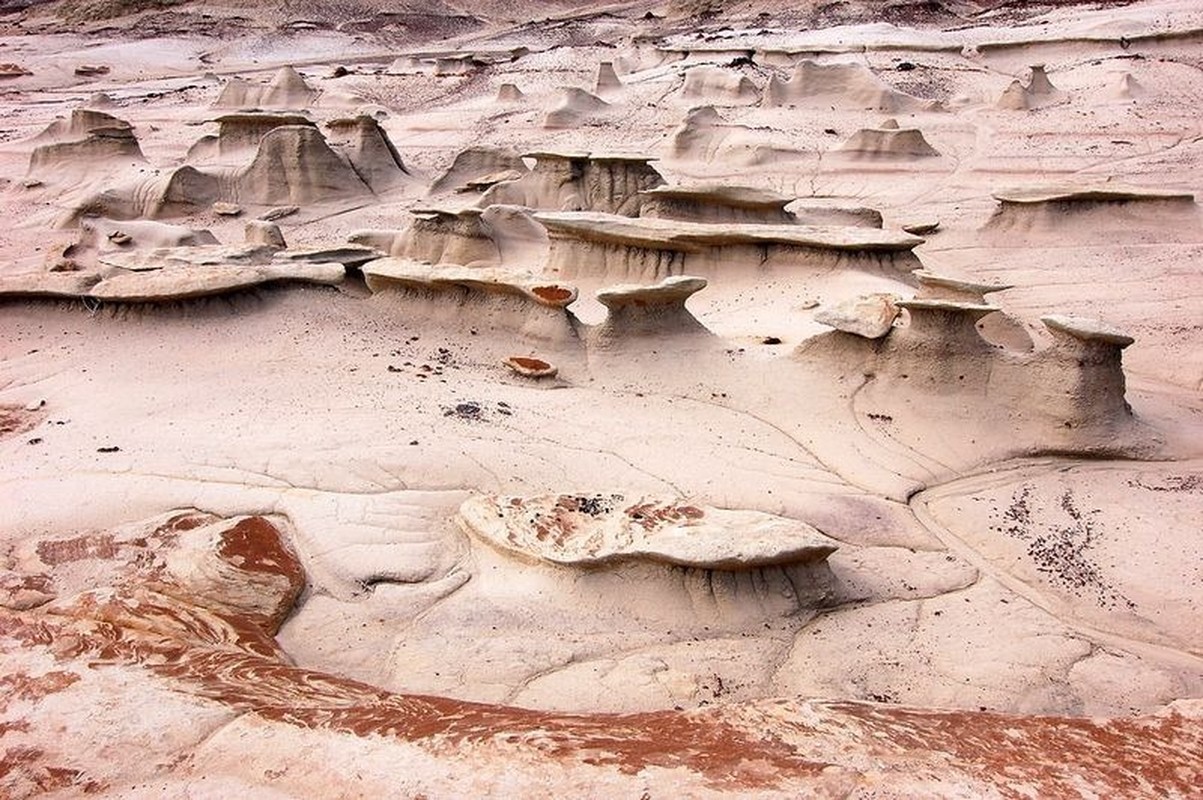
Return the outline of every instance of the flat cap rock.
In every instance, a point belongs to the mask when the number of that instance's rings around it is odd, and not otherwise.
[[[469,531],[492,546],[521,558],[568,566],[591,567],[626,561],[648,561],[686,567],[736,571],[766,566],[823,561],[838,548],[838,542],[802,522],[756,511],[719,509],[669,497],[629,497],[619,494],[563,494],[530,496],[481,495],[470,499],[460,507],[460,520]]]
[[[671,276],[653,285],[623,284],[607,287],[598,291],[596,295],[598,301],[608,308],[613,309],[631,305],[650,306],[681,305],[691,296],[707,286],[707,281],[701,277],[683,276]]]
[[[1077,340],[1100,342],[1124,348],[1134,343],[1135,339],[1121,330],[1097,319],[1059,315],[1050,315],[1040,318],[1046,327],[1055,332],[1065,334]]]

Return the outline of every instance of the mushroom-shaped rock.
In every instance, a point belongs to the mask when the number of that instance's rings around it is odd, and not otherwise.
[[[677,498],[649,497],[628,497],[618,494],[566,494],[519,497],[483,495],[469,499],[460,507],[459,518],[464,527],[479,539],[509,555],[523,560],[586,568],[631,561],[647,561],[683,567],[730,571],[743,571],[772,565],[811,564],[823,561],[838,548],[838,543],[805,523],[755,511],[722,509],[693,504]]]
[[[562,97],[559,104],[548,112],[544,120],[544,127],[550,129],[574,128],[580,125],[585,119],[594,114],[599,113],[610,107],[610,104],[593,94],[582,89],[573,87],[564,87],[562,91]]]
[[[878,339],[888,335],[899,312],[897,304],[898,296],[888,293],[873,293],[845,300],[832,307],[820,310],[815,315],[814,320],[838,330],[868,339]]]
[[[1176,189],[1129,185],[1108,181],[1017,188],[994,193],[999,206],[980,231],[1003,247],[1031,247],[1031,235],[1043,234],[1060,242],[1083,240],[1093,243],[1103,229],[1113,242],[1197,242],[1203,220],[1203,212],[1195,202],[1193,193]]]
[[[990,345],[980,336],[975,324],[983,317],[1001,310],[997,306],[938,299],[913,299],[897,301],[896,305],[908,312],[909,320],[904,330],[907,341],[918,341],[949,354],[965,354],[982,352],[990,349]]]
[[[925,269],[919,269],[911,273],[920,284],[915,300],[942,300],[974,304],[985,304],[987,295],[1013,288],[1008,284],[985,283],[939,275]],[[978,333],[988,342],[1014,352],[1027,352],[1033,349],[1035,343],[1023,322],[1004,313],[987,315],[977,325]]]
[[[980,304],[985,302],[985,295],[1010,289],[1013,285],[984,283],[940,275],[925,269],[919,269],[911,273],[920,283],[920,291],[915,298],[931,300],[936,299]]]
[[[495,185],[520,179],[526,170],[521,171],[510,169],[483,175],[469,180],[458,190],[462,192],[483,192]]]
[[[1060,91],[1051,83],[1044,64],[1029,66],[1029,77],[1027,87],[1029,92],[1040,95],[1049,95],[1054,94]]]
[[[548,362],[538,358],[527,356],[510,356],[503,361],[504,365],[520,376],[531,378],[547,378],[554,377],[558,372],[558,368]]]
[[[1100,320],[1062,315],[1049,315],[1041,318],[1046,327],[1062,342],[1074,343],[1074,346],[1090,347],[1095,345],[1121,350],[1133,344],[1135,339],[1122,331]]]
[[[611,342],[630,336],[663,335],[690,333],[709,334],[708,330],[684,307],[689,297],[707,286],[707,280],[689,276],[672,276],[652,285],[616,285],[599,290],[596,295],[599,302],[608,309],[607,318],[596,333],[601,340]]]
[[[1122,351],[1135,341],[1131,336],[1099,320],[1059,315],[1048,315],[1041,320],[1053,336],[1055,344],[1050,355],[1052,366],[1046,379],[1050,385],[1042,388],[1068,405],[1063,410],[1068,422],[1074,425],[1091,423],[1107,425],[1127,418],[1131,413],[1124,398],[1126,383],[1122,367]]]

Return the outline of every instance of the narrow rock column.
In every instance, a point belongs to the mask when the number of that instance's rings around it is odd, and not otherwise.
[[[607,318],[594,332],[594,341],[610,345],[623,340],[639,337],[690,334],[708,335],[709,331],[684,307],[689,297],[707,286],[707,281],[699,277],[674,276],[650,286],[622,285],[605,288],[597,292],[597,299],[608,309]]]
[[[1053,336],[1054,344],[1049,356],[1057,368],[1048,370],[1045,380],[1057,382],[1056,389],[1049,393],[1066,401],[1065,415],[1067,424],[1074,425],[1108,423],[1129,417],[1132,413],[1125,399],[1126,382],[1122,367],[1122,351],[1135,341],[1132,337],[1098,320],[1051,314],[1040,319]]]

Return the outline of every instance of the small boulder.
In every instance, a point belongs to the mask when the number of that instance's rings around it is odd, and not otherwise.
[[[846,300],[832,307],[826,308],[815,314],[816,321],[842,331],[869,339],[880,339],[889,333],[898,314],[897,296],[889,293],[873,293]]]
[[[250,220],[245,223],[244,234],[245,243],[249,245],[259,245],[282,249],[286,248],[286,242],[279,226],[274,223],[261,220]]]
[[[217,202],[212,205],[213,212],[219,216],[224,216],[235,217],[242,214],[242,208],[236,204],[224,202]]]

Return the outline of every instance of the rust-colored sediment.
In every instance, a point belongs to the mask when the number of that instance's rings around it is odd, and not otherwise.
[[[509,361],[518,366],[526,370],[542,372],[550,368],[550,364],[544,361],[538,359],[525,357],[510,357]]]
[[[549,303],[559,305],[570,301],[573,296],[573,292],[565,287],[550,285],[548,286],[539,286],[533,287],[530,291],[540,299]]]
[[[633,505],[624,511],[629,519],[649,531],[666,524],[678,523],[684,520],[696,520],[704,517],[704,512],[699,508],[688,505],[659,505],[651,502]]]
[[[62,540],[40,542],[37,546],[36,551],[41,561],[50,567],[83,560],[112,560],[118,555],[119,545],[111,534],[85,535]]]
[[[1203,779],[1203,726],[1176,713],[1141,719],[1095,720],[949,711],[926,711],[853,703],[809,704],[809,713],[791,713],[791,703],[781,704],[759,724],[737,724],[720,709],[614,715],[552,713],[426,696],[391,693],[358,681],[289,665],[260,617],[215,610],[220,598],[165,596],[146,586],[142,562],[132,553],[125,583],[102,592],[87,592],[48,613],[0,611],[0,638],[6,646],[43,647],[61,661],[85,657],[90,665],[136,665],[174,682],[182,690],[282,724],[415,742],[451,758],[473,748],[520,747],[553,761],[589,764],[633,774],[651,766],[688,769],[714,786],[738,791],[815,777],[832,765],[817,753],[846,753],[869,758],[914,758],[918,767],[940,764],[940,772],[994,784],[1002,797],[1072,797],[1080,786],[1104,787],[1116,796],[1148,795],[1149,786],[1168,795],[1192,796]],[[271,521],[254,516],[231,526],[220,538],[218,556],[247,574],[248,586],[277,587],[282,597],[305,582],[299,563]],[[42,753],[14,748],[0,755],[0,778],[15,769],[51,788],[79,784],[85,779],[76,771],[59,772],[37,762]],[[12,675],[0,682],[4,697],[32,702],[47,693],[66,690],[79,678],[72,672],[52,671],[40,676]],[[652,519],[696,518],[702,511],[691,506],[635,506],[625,511]],[[101,548],[45,543],[47,552],[104,553]],[[262,574],[285,576],[285,581],[262,581]],[[754,709],[742,719],[759,720]]]
[[[0,438],[18,435],[34,428],[42,421],[43,413],[36,411],[29,411],[19,406],[5,405],[0,405]]]

